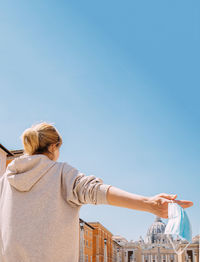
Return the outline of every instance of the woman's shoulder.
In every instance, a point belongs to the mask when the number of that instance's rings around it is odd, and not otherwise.
[[[59,167],[61,167],[63,172],[66,173],[67,173],[72,170],[77,170],[73,165],[66,161],[60,161],[58,162],[59,161],[56,162]]]

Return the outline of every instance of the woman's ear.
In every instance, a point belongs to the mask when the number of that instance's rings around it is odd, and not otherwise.
[[[51,153],[55,153],[54,152],[56,148],[56,144],[51,144],[48,148],[48,149]]]

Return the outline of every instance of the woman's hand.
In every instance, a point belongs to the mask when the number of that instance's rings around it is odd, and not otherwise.
[[[175,200],[177,197],[177,195],[172,195],[164,193],[160,193],[152,197],[148,197],[147,203],[148,201],[149,205],[149,212],[154,214],[160,217],[168,219],[168,203],[173,202],[179,204],[181,207],[186,208],[193,206],[193,202],[192,201],[182,200]]]

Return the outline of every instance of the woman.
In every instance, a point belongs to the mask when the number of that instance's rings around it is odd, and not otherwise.
[[[172,201],[176,202],[186,209],[194,204],[190,201],[176,200],[177,195],[171,195],[164,193],[150,197],[143,196],[130,193],[110,185],[104,184],[102,180],[92,175],[88,176],[80,172],[66,162],[57,162],[59,155],[59,150],[63,140],[55,127],[48,123],[44,122],[33,126],[25,130],[22,135],[22,140],[25,154],[13,160],[8,166],[5,173],[0,181],[0,237],[0,261],[5,262],[78,262],[79,254],[79,211],[82,205],[87,204],[103,204],[149,212],[163,218],[168,218],[168,203]]]

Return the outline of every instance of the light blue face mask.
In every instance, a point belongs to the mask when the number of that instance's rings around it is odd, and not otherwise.
[[[189,220],[188,216],[184,208],[183,208],[179,205],[177,203],[173,203],[173,200],[171,204],[170,202],[168,205],[168,222],[166,226],[164,234],[166,234],[169,240],[172,245],[174,250],[178,255],[183,253],[185,249],[189,246],[192,241],[192,229],[191,224]],[[175,236],[177,237],[178,235],[182,240],[186,240],[189,242],[184,249],[178,252],[177,252],[173,242],[170,237],[171,236],[173,240],[174,235]]]

